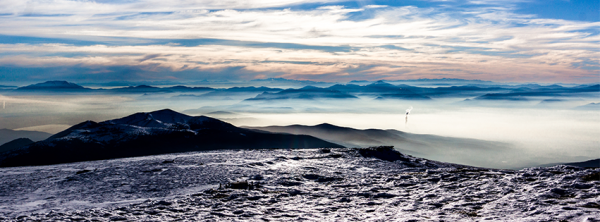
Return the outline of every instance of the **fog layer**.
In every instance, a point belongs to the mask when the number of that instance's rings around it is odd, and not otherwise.
[[[426,100],[396,99],[386,99],[369,91],[346,92],[357,98],[317,98],[303,99],[304,94],[294,94],[294,98],[250,100],[262,92],[254,89],[245,93],[244,89],[236,89],[231,93],[225,90],[215,91],[208,96],[207,92],[183,94],[176,92],[138,93],[84,93],[56,94],[42,93],[32,94],[8,92],[0,94],[0,128],[36,130],[54,133],[85,120],[101,121],[122,117],[137,112],[146,112],[167,108],[191,115],[208,115],[239,126],[255,127],[277,125],[281,126],[294,124],[313,125],[324,123],[359,129],[392,129],[410,133],[474,139],[502,143],[506,149],[499,153],[495,151],[474,153],[470,159],[495,159],[488,163],[479,161],[477,166],[501,168],[516,168],[551,163],[582,161],[600,157],[600,112],[595,109],[577,108],[598,102],[597,93],[586,92],[566,95],[540,94],[532,99],[515,99],[514,95],[507,99],[476,99],[478,95],[460,93],[455,96],[433,97]],[[427,153],[428,157],[435,159],[436,153]],[[458,161],[463,164],[473,164],[474,161]],[[407,117],[405,109],[413,108]],[[394,144],[397,148],[402,149],[402,145]]]

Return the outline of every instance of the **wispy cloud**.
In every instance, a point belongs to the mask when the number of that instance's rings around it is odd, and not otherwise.
[[[144,71],[153,72],[168,70],[170,78],[194,79],[193,72],[210,71],[214,73],[236,67],[239,78],[253,78],[259,72],[261,76],[327,80],[431,78],[443,74],[458,78],[510,81],[543,81],[582,82],[598,76],[600,32],[600,22],[588,22],[538,18],[534,15],[514,13],[516,4],[524,1],[495,1],[491,0],[469,1],[449,1],[427,7],[362,4],[357,7],[344,6],[341,2],[309,1],[168,1],[128,1],[124,2],[98,1],[75,1],[57,0],[52,4],[45,2],[0,2],[0,14],[11,14],[0,19],[0,66],[55,67],[90,67],[90,73],[94,70],[110,70],[105,67],[136,67],[142,77]],[[310,4],[306,9],[290,9],[286,6]],[[454,6],[450,3],[471,5],[467,7]]]

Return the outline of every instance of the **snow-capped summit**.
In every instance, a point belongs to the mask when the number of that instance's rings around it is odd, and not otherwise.
[[[106,121],[101,123],[114,124],[118,124],[133,125],[143,127],[169,127],[177,123],[186,123],[193,117],[183,114],[179,113],[169,109],[165,109],[152,112],[142,112],[133,114],[129,116],[118,119]]]

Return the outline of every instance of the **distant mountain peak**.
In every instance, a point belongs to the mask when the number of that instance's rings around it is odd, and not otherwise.
[[[321,89],[321,88],[309,85],[307,86],[300,88],[302,89]]]
[[[180,113],[170,109],[167,108],[165,109],[158,110],[154,111],[148,113],[152,114],[156,114],[173,115],[183,115],[188,116],[184,114],[182,114]]]
[[[326,123],[322,123],[314,126],[321,127],[330,127],[339,128],[341,127],[332,124]]]
[[[174,124],[181,123],[185,123],[193,117],[168,109],[164,109],[151,112],[141,112],[130,115],[119,119],[111,120],[102,123],[118,124],[133,125],[141,127],[168,127]]]
[[[85,89],[85,88],[79,85],[65,81],[46,81],[46,82],[34,84],[18,88],[19,89]]]
[[[4,144],[0,144],[0,153],[6,152],[18,149],[20,148],[31,144],[35,142],[33,141],[28,138],[19,138],[14,140],[13,140]]]
[[[357,97],[334,89],[328,88],[322,88],[311,86],[306,86],[299,89],[292,89],[294,88],[286,89],[276,93],[272,93],[264,92],[260,94],[253,98],[246,99],[245,101],[266,100],[271,100],[294,99],[306,99],[310,100],[315,99],[355,99],[359,97]]]
[[[254,79],[250,81],[257,82],[283,82],[300,83],[317,83],[317,82],[309,80],[303,80],[289,79],[278,77],[274,78],[256,79]]]
[[[110,120],[98,123],[91,121],[83,122],[53,136],[46,140],[27,145],[21,148],[19,143],[17,149],[11,148],[5,153],[0,153],[0,167],[10,166],[41,165],[81,161],[139,156],[206,150],[229,149],[311,148],[324,147],[343,147],[343,146],[306,135],[297,135],[260,132],[244,129],[216,119],[204,116],[190,116],[167,109],[150,112],[140,112],[118,119]]]
[[[320,129],[331,130],[355,130],[353,129],[348,127],[344,127],[331,124],[327,123],[322,123],[314,126],[312,126]],[[308,127],[310,127],[309,125]]]
[[[394,85],[389,83],[382,80],[378,80],[378,81],[372,83],[366,86],[388,86],[397,87]]]

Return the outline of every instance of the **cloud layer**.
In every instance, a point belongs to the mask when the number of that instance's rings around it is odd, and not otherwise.
[[[541,18],[533,14],[516,13],[519,1],[478,1],[448,2],[424,1],[410,5],[383,4],[369,1],[349,2],[292,0],[286,1],[103,1],[55,1],[0,1],[0,77],[0,81],[37,80],[61,78],[100,81],[151,79],[161,80],[244,79],[275,77],[329,81],[344,81],[354,79],[372,79],[459,78],[504,81],[570,82],[598,82],[600,66],[600,22]]]

